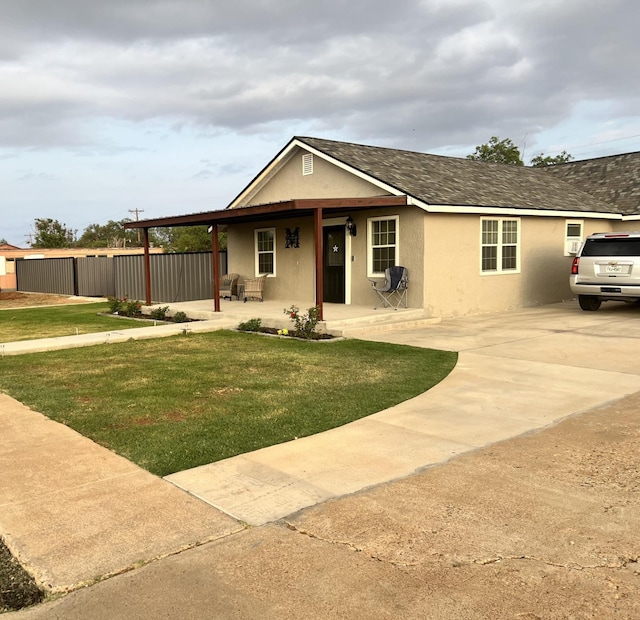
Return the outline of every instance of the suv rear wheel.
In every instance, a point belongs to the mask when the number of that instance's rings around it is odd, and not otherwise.
[[[601,304],[601,300],[597,296],[587,295],[579,295],[578,298],[579,304],[582,310],[587,311],[596,311],[600,308]]]

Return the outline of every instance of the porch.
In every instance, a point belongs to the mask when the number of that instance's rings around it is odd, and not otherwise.
[[[252,301],[248,302],[220,299],[220,312],[214,311],[214,299],[206,299],[166,304],[154,304],[150,307],[169,306],[169,316],[181,310],[191,319],[208,320],[219,320],[230,328],[254,318],[261,319],[262,326],[280,329],[286,328],[291,329],[293,324],[283,311],[294,305],[303,313],[313,306],[313,302],[292,300],[288,301],[278,300]],[[324,303],[324,320],[319,323],[318,329],[319,333],[328,333],[338,336],[354,333],[360,330],[382,330],[401,327],[417,327],[440,322],[438,318],[426,318],[422,308],[400,308],[396,310],[387,307],[359,306],[347,304]]]

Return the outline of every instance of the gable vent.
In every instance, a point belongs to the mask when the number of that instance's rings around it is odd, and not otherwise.
[[[302,155],[302,175],[309,175],[313,174],[313,154],[308,153]]]

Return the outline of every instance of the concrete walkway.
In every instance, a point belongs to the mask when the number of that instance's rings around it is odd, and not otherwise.
[[[455,370],[440,385],[421,395],[382,412],[326,432],[170,475],[168,480],[233,517],[253,525],[265,524],[320,502],[412,474],[421,468],[444,462],[461,453],[553,424],[561,419],[640,390],[640,356],[636,355],[640,337],[640,311],[637,307],[607,304],[600,313],[584,313],[572,302],[506,313],[446,321],[426,328],[374,333],[358,332],[353,335],[381,341],[461,352]]]
[[[159,479],[72,431],[2,395],[0,400],[0,533],[29,569],[51,589],[63,590],[235,532],[245,527],[238,520],[258,526],[319,502],[392,480],[474,449],[552,424],[565,417],[603,404],[640,390],[640,359],[636,354],[640,337],[640,312],[636,307],[606,304],[599,313],[583,313],[572,303],[467,319],[450,320],[422,329],[359,334],[372,339],[460,351],[459,365],[447,379],[425,394],[383,412],[335,430]]]

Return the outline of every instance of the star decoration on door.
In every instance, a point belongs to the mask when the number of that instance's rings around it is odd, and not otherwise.
[[[338,253],[339,251],[339,247],[338,245],[334,245],[332,249],[334,253]]]

